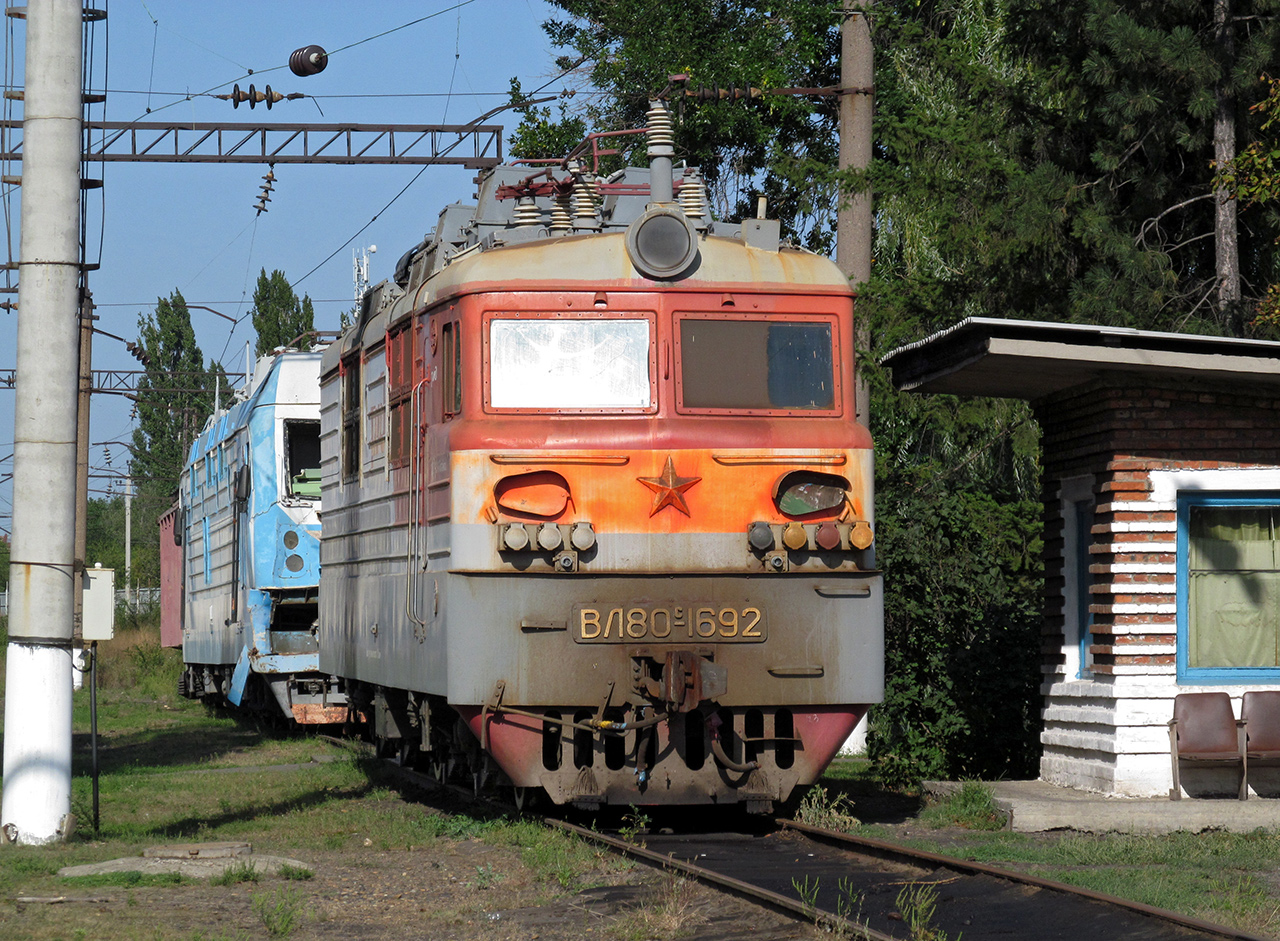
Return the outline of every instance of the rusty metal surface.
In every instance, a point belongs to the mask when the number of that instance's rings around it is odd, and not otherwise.
[[[328,705],[309,703],[293,703],[291,709],[294,719],[300,724],[340,724],[346,722],[348,715],[348,708],[345,704],[337,705]]]

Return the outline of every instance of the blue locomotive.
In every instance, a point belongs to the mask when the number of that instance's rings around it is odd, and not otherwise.
[[[228,408],[216,410],[190,448],[181,476],[178,504],[167,524],[178,551],[170,552],[170,590],[162,605],[178,614],[184,669],[179,685],[181,694],[277,715],[305,724],[338,723],[347,719],[347,702],[341,680],[318,672],[318,621],[320,473],[319,353],[283,350],[259,359],[252,376]]]

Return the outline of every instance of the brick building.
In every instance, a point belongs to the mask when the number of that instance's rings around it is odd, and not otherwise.
[[[973,318],[885,357],[899,390],[1019,398],[1030,402],[1042,429],[1046,573],[1043,632],[1044,720],[1041,778],[1053,783],[1120,796],[1168,795],[1171,783],[1167,724],[1177,692],[1225,689],[1237,700],[1244,689],[1280,689],[1280,343],[1137,331],[1128,329]],[[1183,771],[1183,790],[1192,795],[1233,792],[1233,771]],[[1277,777],[1250,773],[1256,791],[1273,797]]]

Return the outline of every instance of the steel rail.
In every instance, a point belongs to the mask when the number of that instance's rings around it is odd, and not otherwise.
[[[548,825],[565,831],[584,839],[613,849],[626,856],[685,874],[702,883],[713,885],[738,896],[814,923],[821,927],[854,931],[869,941],[902,941],[859,922],[807,905],[800,901],[702,866],[648,849],[640,845],[552,817],[542,816],[541,820]]]
[[[1270,941],[1264,937],[1145,904],[1084,888],[988,865],[901,846],[884,841],[833,831],[792,820],[776,819],[775,823],[781,828],[802,833],[813,839],[859,852],[913,864],[925,863],[962,872],[989,876],[994,878],[1078,896],[1178,924],[1187,928],[1239,941]]]

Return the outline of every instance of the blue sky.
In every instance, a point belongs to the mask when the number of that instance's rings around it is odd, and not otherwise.
[[[93,46],[93,88],[108,87],[105,119],[210,122],[275,121],[281,123],[465,123],[501,103],[513,76],[529,91],[555,77],[553,54],[540,25],[555,13],[543,0],[432,0],[427,2],[338,3],[331,0],[199,3],[182,0],[115,0]],[[351,243],[299,284],[298,280],[352,237],[416,175],[420,168],[278,165],[268,213],[255,214],[264,165],[110,163],[93,168],[105,188],[88,194],[89,261],[102,264],[89,278],[102,331],[135,339],[139,315],[177,288],[190,303],[211,307],[234,319],[247,315],[259,269],[280,269],[315,301],[317,328],[334,330],[353,297],[352,249],[376,245],[369,269],[373,283],[390,275],[399,256],[433,228],[438,211],[449,202],[470,200],[475,170],[433,166]],[[256,338],[247,319],[238,326],[205,310],[191,311],[201,349],[231,372],[243,371],[246,342]],[[94,395],[91,441],[127,440],[132,431],[131,402],[120,396]],[[200,94],[227,91],[236,82],[315,96],[252,111]],[[299,79],[285,68],[290,51],[312,43],[335,51],[325,72]],[[0,389],[0,478],[12,472],[13,396]],[[99,335],[94,344],[94,369],[138,368],[121,343]],[[15,366],[16,314],[0,312],[0,369]],[[25,31],[20,22],[11,29],[17,51],[5,55],[16,85],[22,85]],[[8,532],[11,491],[7,479],[0,483],[0,531]],[[19,193],[10,195],[10,242],[18,250]],[[111,444],[112,469],[123,470],[128,452]],[[90,451],[95,473],[107,470],[104,447]],[[489,121],[513,127],[516,119],[507,113]],[[90,488],[105,491],[108,481],[98,476]]]

